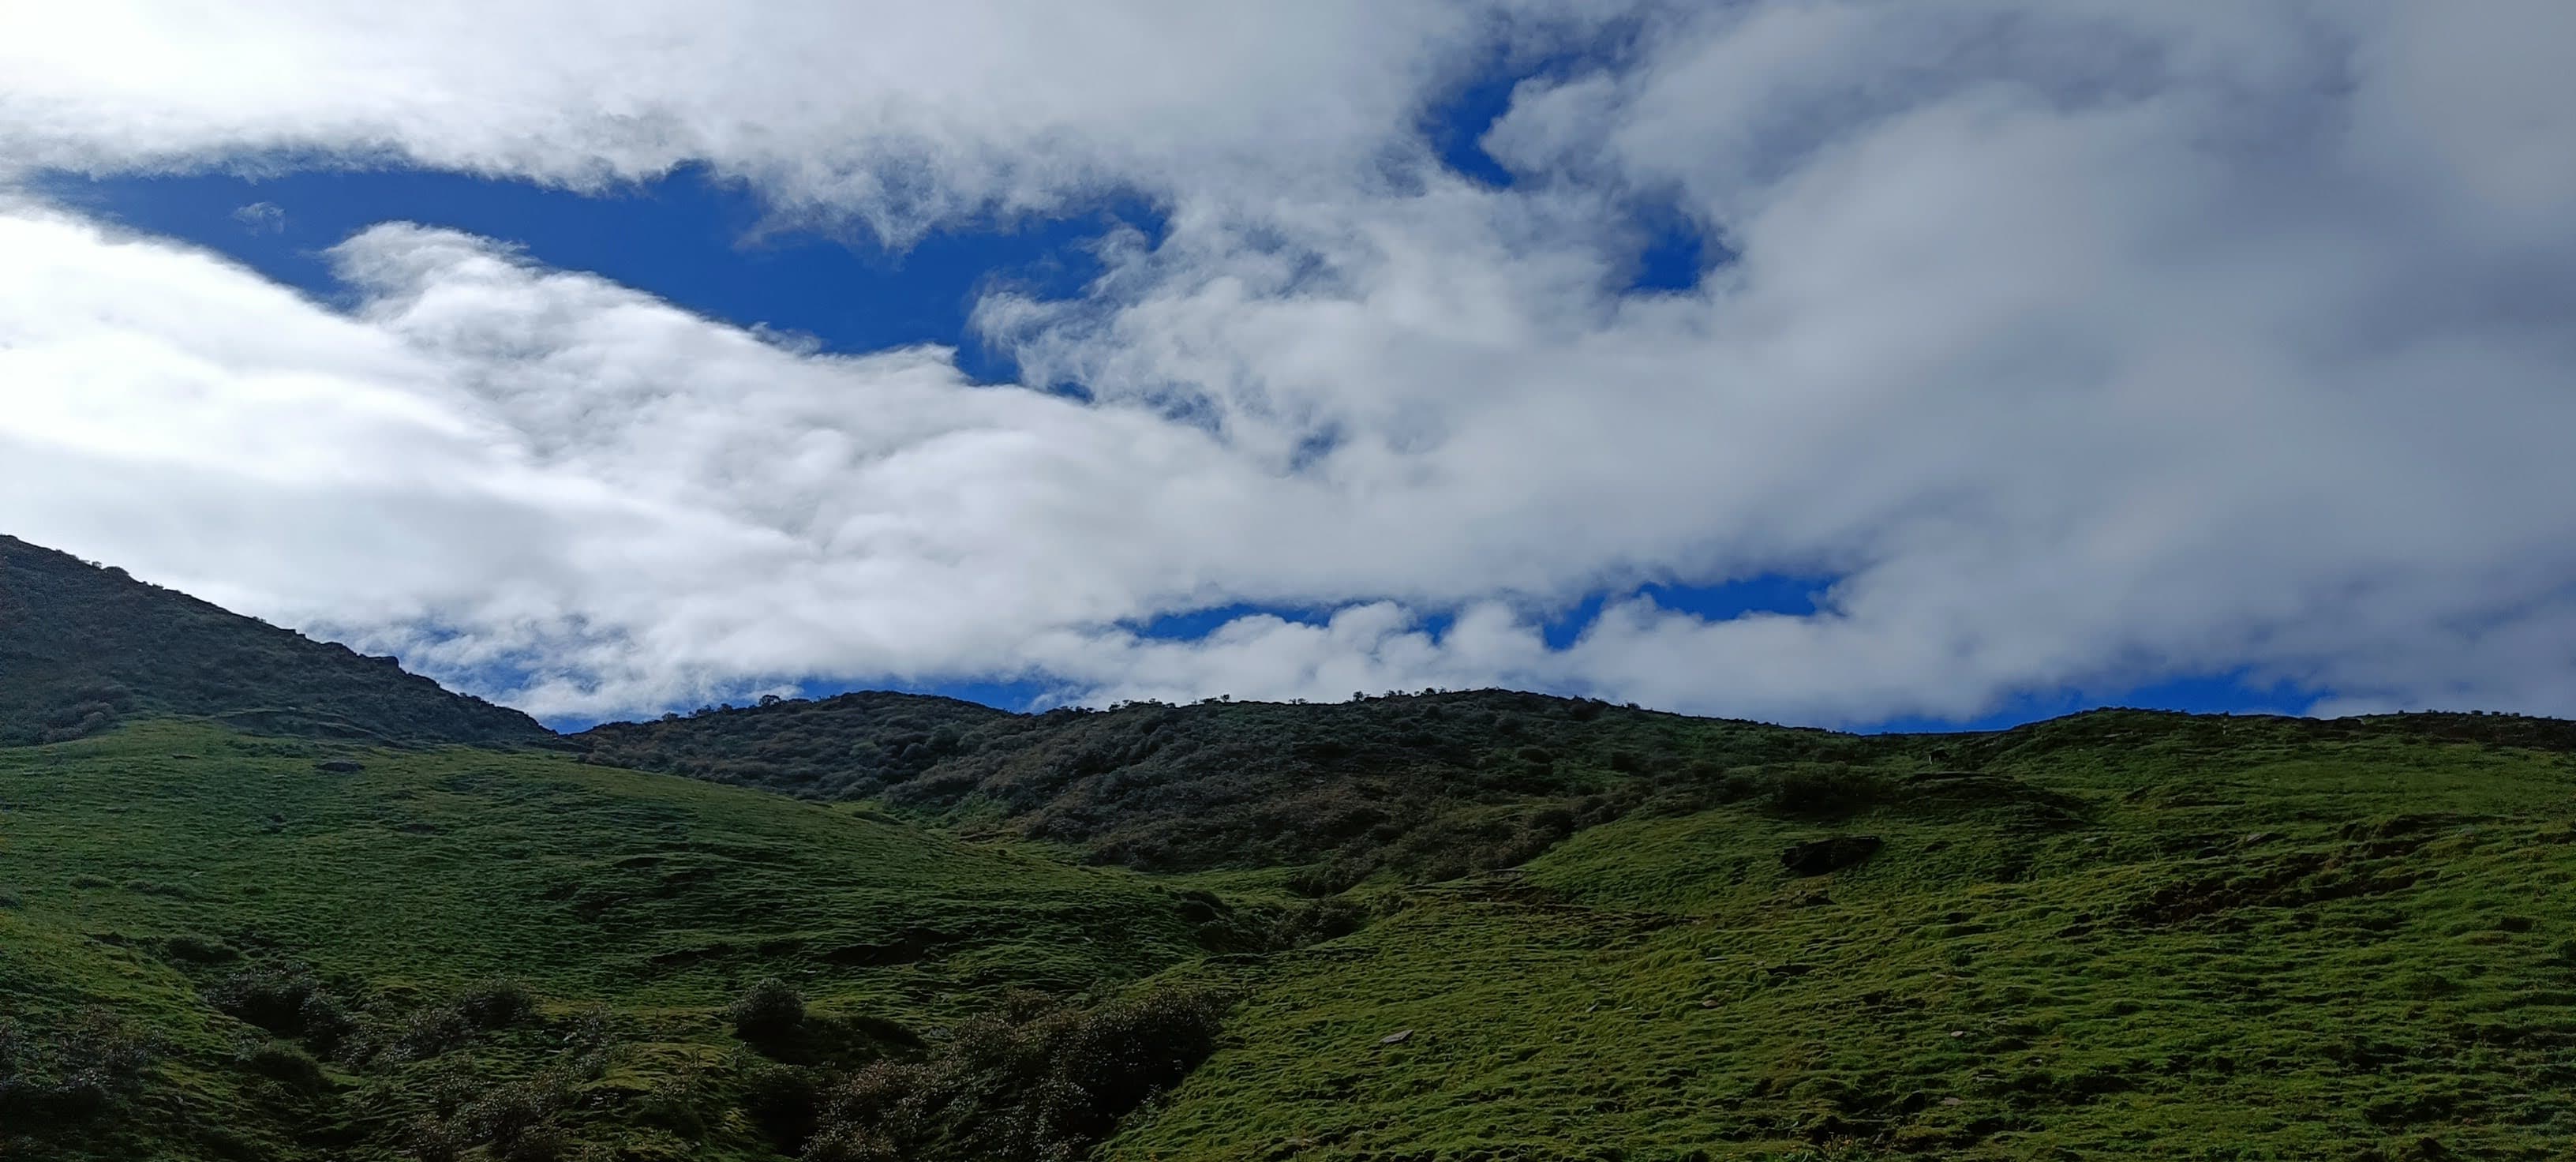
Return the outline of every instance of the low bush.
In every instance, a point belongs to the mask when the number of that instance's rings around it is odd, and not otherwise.
[[[1219,994],[1192,986],[1163,984],[1085,1010],[1023,995],[1008,1000],[1000,1011],[960,1024],[926,1059],[910,1062],[881,1061],[859,1071],[832,1093],[802,1156],[810,1162],[890,1162],[894,1159],[990,1159],[1025,1162],[1079,1157],[1115,1130],[1118,1119],[1182,1079],[1212,1052],[1228,1001]]]
[[[97,1120],[139,1092],[153,1055],[152,1040],[114,1012],[94,1006],[54,1017],[23,1020],[0,1018],[0,1129],[13,1133],[38,1133]]]
[[[341,1002],[323,987],[306,966],[292,961],[258,963],[227,975],[206,991],[205,998],[214,1008],[279,1037],[298,1039],[322,1053],[333,1052],[357,1027]]]
[[[415,1011],[403,1019],[383,1047],[384,1056],[395,1062],[424,1060],[441,1056],[470,1042],[478,1028],[457,1005],[447,1004]]]
[[[538,1007],[534,994],[518,981],[502,979],[482,982],[470,988],[453,1002],[459,1014],[468,1024],[483,1030],[500,1030],[529,1021],[536,1016]]]
[[[798,991],[779,978],[769,976],[756,982],[729,1007],[728,1014],[739,1036],[754,1042],[778,1038],[802,1025],[806,1017],[804,997]]]
[[[235,1064],[245,1071],[300,1092],[318,1092],[327,1087],[327,1081],[318,1063],[295,1045],[275,1039],[251,1039],[237,1047],[234,1056]]]

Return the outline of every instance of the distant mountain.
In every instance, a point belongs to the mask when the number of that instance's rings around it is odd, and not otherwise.
[[[341,645],[319,642],[56,551],[0,535],[0,744],[59,741],[99,732],[134,714],[200,716],[263,733],[414,745],[545,743],[556,736],[523,713],[451,691],[400,668],[395,659],[360,655]]]

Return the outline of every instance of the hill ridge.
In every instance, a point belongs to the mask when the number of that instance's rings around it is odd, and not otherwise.
[[[62,741],[103,731],[131,713],[213,718],[259,732],[401,744],[551,745],[558,736],[522,712],[454,691],[401,668],[397,658],[367,656],[132,577],[124,571],[0,534],[0,744]]]

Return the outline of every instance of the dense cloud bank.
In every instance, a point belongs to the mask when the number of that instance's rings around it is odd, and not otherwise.
[[[786,682],[1038,678],[1064,698],[1295,697],[1495,683],[1825,724],[1978,714],[2014,695],[2222,672],[2329,694],[2321,710],[2434,704],[2576,714],[2576,233],[2576,73],[2553,60],[2576,15],[2559,3],[2151,5],[1960,0],[1927,4],[947,5],[938,16],[844,5],[90,5],[0,14],[0,153],[18,174],[399,163],[594,187],[698,163],[759,188],[788,228],[873,231],[895,241],[1141,195],[1167,226],[1102,238],[1103,277],[1066,300],[988,293],[974,322],[1028,371],[1025,386],[973,385],[945,347],[821,355],[432,224],[383,223],[332,252],[349,301],[318,303],[180,243],[128,235],[22,192],[0,214],[0,526],[287,623],[350,637],[544,715],[643,712]],[[1710,619],[1617,598],[1572,645],[1550,649],[1540,626],[1588,593],[1783,574],[1836,578],[1813,614]],[[1533,68],[1481,145],[1515,180],[1496,186],[1445,167],[1423,125],[1478,70]],[[1718,261],[1687,291],[1629,288],[1650,222],[1688,222]],[[1178,642],[1127,629],[1160,613],[1237,604],[1322,611],[1300,622],[1255,614]]]

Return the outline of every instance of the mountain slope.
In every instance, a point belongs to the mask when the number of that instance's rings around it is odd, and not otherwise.
[[[1974,772],[1924,772],[1846,810],[1788,815],[1753,799],[1684,815],[1639,814],[1580,834],[1517,873],[1409,889],[1390,899],[1391,917],[1355,936],[1253,965],[1213,962],[1201,970],[1245,992],[1219,1053],[1107,1151],[1110,1158],[2195,1158],[2304,1159],[2559,1158],[2576,1154],[2576,921],[2562,904],[2576,881],[2576,765],[2566,754],[2411,736],[2388,722],[2336,734],[2297,722],[2100,713],[2024,731]],[[1807,875],[1783,857],[1838,836],[1858,862]]]
[[[134,713],[203,716],[266,732],[415,744],[447,742],[509,744],[549,742],[554,736],[523,713],[446,691],[429,679],[403,672],[393,659],[368,657],[256,621],[64,554],[0,535],[0,743],[54,741],[95,733]]]
[[[621,1157],[769,1158],[779,1149],[768,1122],[803,1082],[775,1077],[781,1060],[831,1069],[912,1051],[936,1028],[997,1006],[1012,988],[1068,995],[1136,978],[1201,952],[1197,927],[1215,914],[1203,898],[1112,874],[962,844],[864,813],[679,779],[585,766],[530,750],[395,750],[254,737],[201,723],[158,720],[52,746],[0,750],[0,1156],[121,1159],[420,1157],[416,1121],[481,1134],[449,1088],[554,1094],[528,1116]],[[793,1038],[755,1053],[727,1024],[724,1009],[762,976],[791,981],[814,1009]],[[76,1069],[57,1059],[123,1038],[147,1063],[100,1117],[65,1108]],[[51,1125],[42,1153],[10,1136]]]

